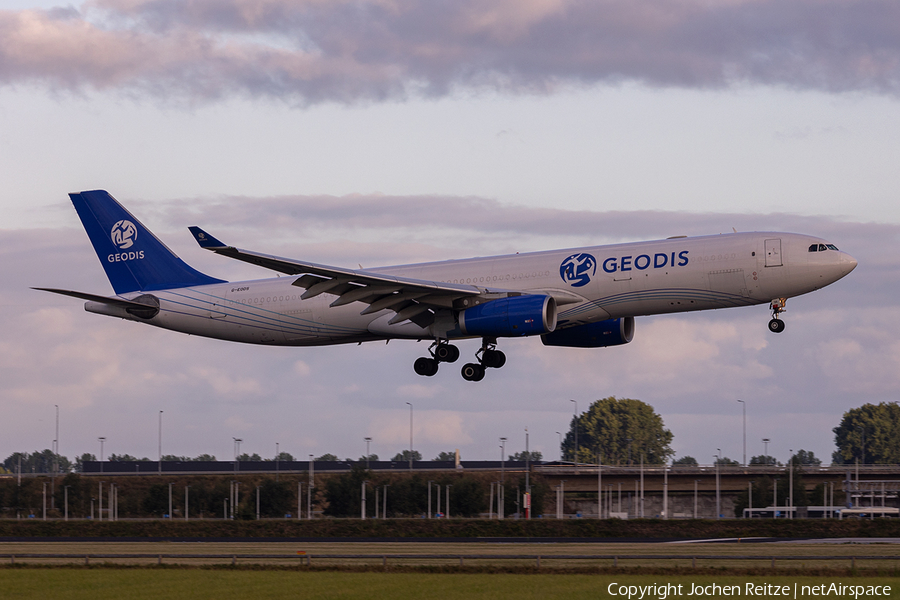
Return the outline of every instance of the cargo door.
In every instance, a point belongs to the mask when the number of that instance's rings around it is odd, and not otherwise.
[[[783,266],[782,256],[781,239],[766,239],[765,242],[766,257],[765,262],[765,267],[778,267]]]
[[[220,298],[216,297],[211,297],[209,304],[207,317],[214,319],[222,319],[226,318],[227,314],[224,307],[225,307],[227,300],[227,290],[222,293],[224,297]]]

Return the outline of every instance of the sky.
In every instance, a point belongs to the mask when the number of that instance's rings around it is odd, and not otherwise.
[[[651,404],[674,435],[673,450],[709,464],[717,452],[742,461],[742,404],[747,403],[747,457],[763,453],[762,437],[780,461],[801,447],[828,461],[834,448],[832,429],[851,407],[900,399],[899,170],[900,5],[889,1],[823,0],[604,0],[490,0],[478,2],[267,0],[96,0],[85,2],[7,0],[0,11],[0,281],[0,456],[52,447],[58,405],[62,455],[105,452],[157,458],[159,411],[163,411],[163,453],[231,459],[236,436],[243,451],[273,457],[276,445],[299,458],[326,453],[357,459],[371,436],[373,452],[386,459],[409,446],[409,402],[413,405],[414,446],[426,459],[458,448],[464,460],[500,458],[499,437],[507,437],[507,452],[523,451],[527,427],[531,448],[554,460],[574,409],[608,396],[637,398]],[[508,365],[473,385],[448,364],[433,378],[416,377],[411,365],[427,348],[412,341],[303,349],[255,347],[197,338],[85,313],[79,301],[30,290],[33,285],[112,294],[66,192],[107,188],[188,263],[210,275],[233,280],[267,277],[271,273],[199,250],[186,228],[196,224],[234,245],[326,264],[363,267],[668,237],[763,229],[822,235],[860,261],[853,274],[826,289],[788,301],[785,334],[770,334],[766,306],[638,319],[632,344],[596,350],[544,348],[538,339],[502,340]],[[478,349],[474,340],[459,343],[464,358]]]

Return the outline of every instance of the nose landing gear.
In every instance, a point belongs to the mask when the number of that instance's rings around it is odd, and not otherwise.
[[[773,316],[768,325],[768,329],[774,333],[782,333],[785,329],[785,324],[779,317],[780,314],[785,311],[786,298],[779,298],[771,300],[770,307]]]
[[[457,347],[445,342],[435,342],[429,349],[432,358],[424,357],[418,358],[414,363],[414,370],[418,375],[432,377],[438,372],[440,362],[454,363],[458,358],[460,353]]]

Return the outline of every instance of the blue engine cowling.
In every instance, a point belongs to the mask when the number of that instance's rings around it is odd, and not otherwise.
[[[632,341],[634,332],[634,317],[624,317],[626,318],[612,319],[568,328],[542,335],[543,345],[550,346],[576,347],[583,348],[593,348],[619,345],[628,343]]]
[[[544,295],[521,295],[493,300],[467,309],[459,313],[459,325],[463,334],[491,337],[513,337],[544,334],[554,331],[557,320],[557,305],[552,297]]]

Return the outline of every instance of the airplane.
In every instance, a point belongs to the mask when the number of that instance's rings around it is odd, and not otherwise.
[[[539,336],[546,347],[607,348],[632,342],[637,316],[770,304],[769,331],[779,334],[786,328],[781,316],[788,298],[818,290],[848,275],[858,264],[854,258],[827,241],[814,236],[774,232],[734,233],[698,237],[676,236],[669,239],[364,269],[350,269],[268,255],[227,245],[200,228],[188,227],[201,248],[289,276],[228,283],[195,270],[171,251],[105,190],[94,190],[68,194],[114,289],[114,297],[53,288],[33,288],[86,300],[84,310],[185,333],[236,342],[282,346],[315,346],[399,339],[432,341],[427,356],[416,359],[413,371],[422,376],[435,376],[441,363],[455,363],[461,354],[453,340],[481,338],[474,360],[460,369],[466,381],[482,381],[488,368],[502,368],[507,358],[497,345],[500,338]]]

